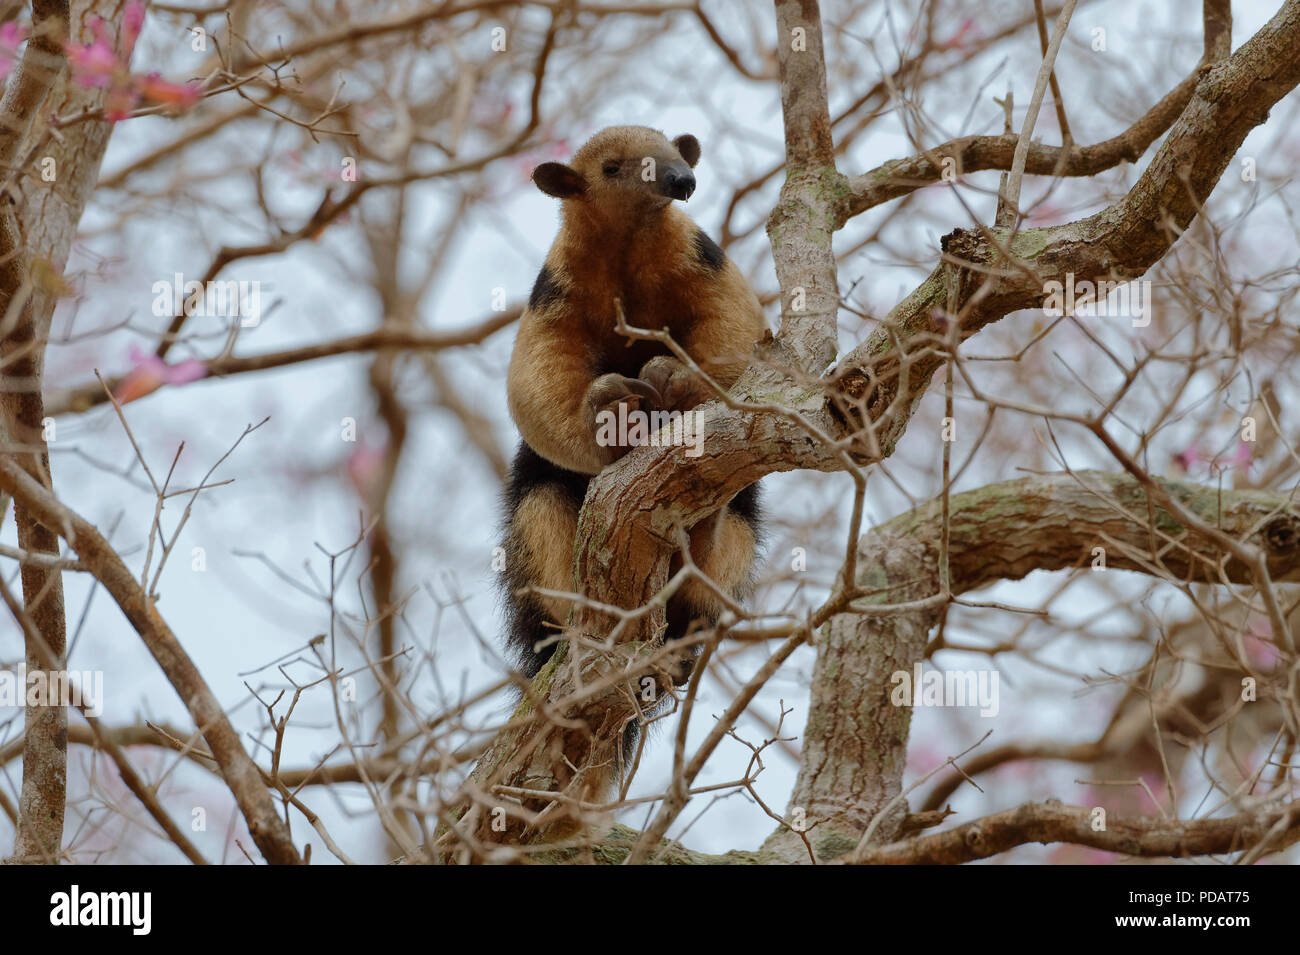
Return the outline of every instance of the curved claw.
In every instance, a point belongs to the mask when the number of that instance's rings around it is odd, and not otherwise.
[[[661,397],[657,410],[685,411],[712,398],[713,394],[710,388],[683,363],[671,356],[656,356],[645,363],[641,368],[640,379],[655,388]]]
[[[659,390],[650,383],[610,372],[594,381],[586,394],[586,410],[588,426],[596,436],[599,453],[608,464],[629,451],[632,445],[602,442],[599,433],[601,416],[607,413],[614,413],[621,407],[629,410],[656,410],[662,400]]]
[[[650,382],[636,378],[625,378],[623,382],[629,394],[642,398],[649,402],[652,409],[658,409],[662,407],[663,399],[659,390]]]

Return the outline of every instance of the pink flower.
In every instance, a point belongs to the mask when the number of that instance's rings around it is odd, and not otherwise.
[[[201,97],[200,85],[194,82],[181,84],[164,81],[158,73],[152,73],[142,78],[137,78],[137,89],[145,102],[162,105],[173,105],[185,108],[195,105]]]
[[[0,26],[0,46],[11,52],[16,52],[18,46],[26,39],[27,29],[16,21],[11,20]]]
[[[66,49],[74,80],[83,86],[107,90],[104,106],[105,118],[112,123],[127,118],[141,103],[186,108],[194,105],[201,97],[201,89],[198,83],[177,84],[165,81],[156,72],[148,75],[132,74],[129,68],[130,56],[145,21],[145,4],[139,0],[130,0],[124,9],[119,44],[113,41],[103,20],[94,17],[89,25],[94,41],[88,44],[68,43]]]
[[[13,20],[0,25],[0,80],[4,79],[11,73],[18,58],[18,48],[24,41],[26,37],[26,29]]]
[[[960,49],[980,38],[981,34],[973,18],[967,18],[953,37],[946,41],[938,44],[938,48],[944,50]]]
[[[1118,857],[1114,853],[1089,847],[1068,844],[1054,848],[1048,855],[1048,863],[1053,864],[1092,865],[1106,865],[1113,864]]]
[[[68,56],[74,80],[84,86],[95,88],[108,88],[126,72],[125,63],[120,61],[114,48],[115,44],[109,35],[101,18],[95,17],[91,19],[90,27],[94,40],[91,44],[67,43],[65,48]]]
[[[206,377],[208,370],[205,362],[197,359],[188,359],[170,366],[154,353],[145,354],[134,344],[129,350],[130,359],[134,367],[117,387],[115,395],[121,403],[127,403],[151,393],[164,385],[183,385]]]
[[[1202,459],[1200,451],[1196,444],[1192,444],[1179,453],[1174,456],[1175,463],[1185,472],[1190,472],[1192,466]]]
[[[1237,447],[1231,455],[1223,456],[1217,454],[1210,463],[1211,469],[1215,473],[1231,469],[1235,467],[1243,471],[1248,471],[1252,463],[1252,450],[1249,442],[1239,441]]]
[[[130,87],[114,83],[109,88],[104,103],[105,118],[110,122],[117,122],[130,117],[138,102],[138,97]]]
[[[123,48],[123,62],[129,62],[136,41],[142,29],[144,23],[146,10],[145,4],[139,0],[130,0],[124,10],[121,35]]]
[[[1276,643],[1272,640],[1273,630],[1271,622],[1267,617],[1252,613],[1248,625],[1248,631],[1243,637],[1243,645],[1248,662],[1257,670],[1265,672],[1271,670],[1280,657],[1280,651]]]
[[[379,492],[384,474],[387,445],[375,447],[361,442],[348,458],[345,465],[347,474],[359,497],[368,505]]]
[[[67,52],[74,80],[84,86],[94,88],[108,88],[115,79],[118,65],[116,56],[110,47],[100,41],[87,45],[68,44]]]

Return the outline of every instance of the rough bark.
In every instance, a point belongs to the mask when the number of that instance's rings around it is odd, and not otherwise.
[[[0,359],[6,382],[0,405],[3,410],[4,450],[31,475],[51,487],[49,456],[44,437],[41,383],[45,342],[54,300],[33,276],[33,263],[50,250],[51,238],[59,236],[65,256],[72,235],[48,232],[25,200],[16,211],[0,196],[0,306],[4,317],[0,332]],[[22,862],[56,862],[61,848],[65,807],[67,718],[65,708],[42,702],[25,707],[23,778],[13,859]],[[0,101],[0,168],[8,180],[32,138],[40,111],[63,80],[64,44],[69,32],[68,0],[34,3],[32,35]],[[63,666],[66,642],[61,569],[29,563],[21,567],[23,603],[34,627],[24,631],[25,661],[29,674]],[[15,518],[19,548],[34,554],[58,554],[58,536],[15,502]]]
[[[1072,843],[1140,858],[1191,858],[1199,856],[1232,854],[1259,847],[1275,852],[1300,840],[1300,805],[1293,803],[1280,807],[1267,807],[1222,819],[1172,821],[1156,817],[1110,817],[1104,831],[1093,830],[1090,810],[1052,801],[1023,805],[945,831],[879,847],[854,860],[856,864],[881,865],[958,864],[989,857],[1021,845],[1032,844]],[[615,826],[593,841],[542,849],[532,857],[537,863],[624,865],[639,834],[625,826]],[[754,851],[733,850],[721,855],[706,854],[666,840],[653,862],[664,865],[778,865],[788,861],[767,848]]]
[[[957,864],[988,857],[1024,844],[1068,842],[1137,857],[1169,859],[1235,853],[1259,847],[1275,852],[1300,840],[1300,806],[1294,803],[1222,819],[1180,821],[1147,817],[1134,818],[1110,817],[1102,831],[1093,828],[1090,808],[1066,806],[1057,801],[1020,806],[945,831],[869,851],[855,860],[861,864]]]

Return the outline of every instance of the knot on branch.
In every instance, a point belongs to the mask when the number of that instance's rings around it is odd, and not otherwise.
[[[1300,521],[1289,515],[1283,515],[1272,519],[1264,526],[1261,535],[1270,556],[1285,556],[1294,554],[1300,547]]]
[[[610,647],[585,647],[571,642],[568,660],[573,669],[572,681],[575,686],[602,687],[600,691],[589,696],[580,708],[571,714],[589,722],[591,713],[602,713],[611,709],[619,710],[624,722],[636,713],[636,706],[624,707],[629,692],[649,703],[643,695],[647,688],[644,680],[653,679],[656,685],[654,701],[671,693],[671,687],[682,686],[690,679],[698,653],[698,645],[685,642],[664,645],[662,627],[653,639],[646,641],[635,640],[617,643]]]
[[[972,260],[980,256],[984,243],[983,239],[977,231],[958,228],[943,236],[940,241],[941,250],[946,254],[959,259]]]
[[[858,432],[866,429],[881,418],[897,394],[900,362],[896,355],[888,354],[866,364],[845,368],[834,378],[830,392],[830,412],[839,425],[849,432]]]

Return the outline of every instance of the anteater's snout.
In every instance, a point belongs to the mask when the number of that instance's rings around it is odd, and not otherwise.
[[[696,186],[696,181],[693,173],[688,170],[683,170],[668,169],[664,176],[664,191],[670,198],[682,200],[688,199],[694,191]]]

